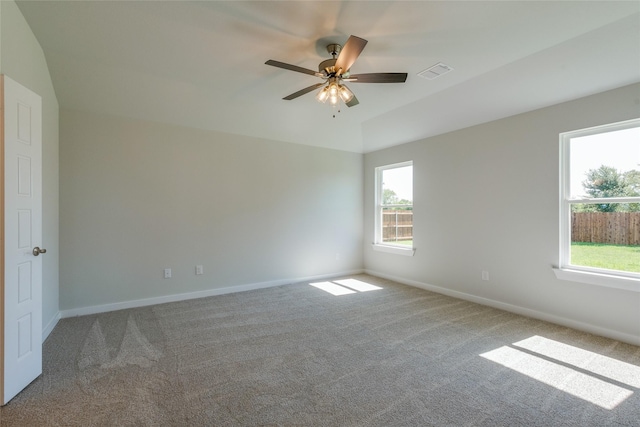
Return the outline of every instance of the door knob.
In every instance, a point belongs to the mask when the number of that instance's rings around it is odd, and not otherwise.
[[[34,256],[37,256],[42,253],[43,254],[47,252],[47,250],[46,249],[42,249],[36,246],[33,250],[32,252]]]

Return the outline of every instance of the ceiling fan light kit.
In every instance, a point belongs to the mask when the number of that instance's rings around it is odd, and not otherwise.
[[[349,70],[359,56],[366,45],[367,40],[351,35],[344,46],[337,44],[327,44],[327,51],[333,58],[322,61],[318,67],[318,72],[301,67],[269,59],[265,64],[318,77],[324,79],[327,83],[318,83],[298,91],[283,98],[285,100],[292,100],[321,87],[320,91],[316,95],[316,99],[323,104],[328,100],[332,106],[337,106],[341,99],[349,108],[359,103],[353,92],[342,82],[346,81],[356,83],[405,83],[408,73],[372,73],[357,75],[352,75]]]
[[[316,98],[318,101],[324,103],[325,103],[328,99],[331,105],[337,105],[340,99],[346,104],[353,99],[354,95],[352,91],[347,87],[337,82],[335,78],[331,78],[329,82],[317,93]]]

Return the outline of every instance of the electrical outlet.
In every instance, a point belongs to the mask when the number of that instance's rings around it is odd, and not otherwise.
[[[198,275],[203,275],[203,265],[196,265],[195,270],[195,274]]]
[[[489,272],[487,271],[482,271],[482,280],[485,281],[489,281]]]
[[[165,268],[163,272],[164,274],[164,278],[167,279],[171,278],[172,277],[172,273],[171,268]]]

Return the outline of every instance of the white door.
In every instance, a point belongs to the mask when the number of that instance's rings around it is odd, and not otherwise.
[[[37,95],[4,75],[4,263],[5,267],[3,288],[4,298],[4,318],[2,404],[5,404],[42,373],[42,257],[36,247],[42,247],[42,180],[41,173],[42,127],[41,98]]]

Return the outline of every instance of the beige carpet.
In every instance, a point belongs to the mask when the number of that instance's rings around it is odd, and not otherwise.
[[[305,283],[62,320],[44,344],[44,374],[0,411],[2,426],[76,425],[81,426],[142,425],[245,426],[640,426],[640,348],[362,274],[347,281],[338,280],[312,285]]]

